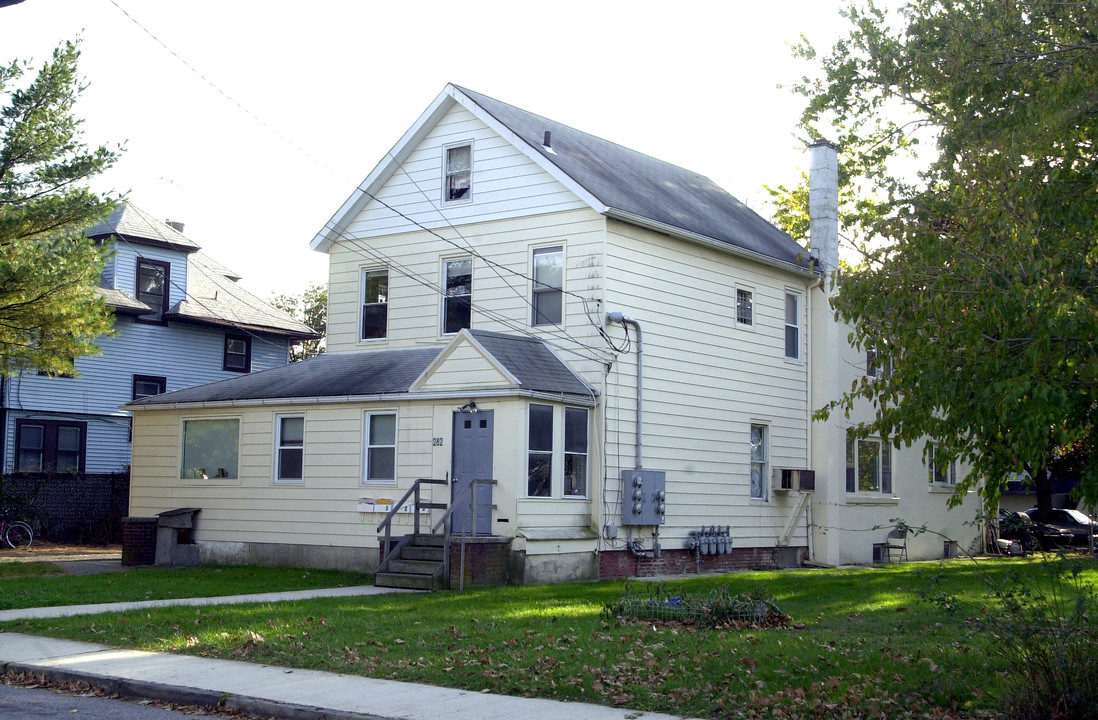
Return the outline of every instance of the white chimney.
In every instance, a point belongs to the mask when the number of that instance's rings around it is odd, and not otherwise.
[[[825,275],[829,275],[838,269],[838,175],[837,146],[823,139],[814,141],[809,147],[810,157],[809,190],[810,245],[813,253],[819,260]]]

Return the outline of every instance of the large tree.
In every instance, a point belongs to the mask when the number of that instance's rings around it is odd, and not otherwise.
[[[328,290],[325,285],[310,284],[301,296],[282,294],[275,295],[269,300],[272,305],[284,311],[322,335],[326,334]],[[299,341],[292,346],[290,357],[292,363],[313,357],[325,352],[325,337],[319,339]]]
[[[853,325],[856,345],[874,349],[894,370],[883,378],[857,383],[846,396],[822,410],[822,417],[868,399],[877,412],[855,430],[910,444],[925,436],[935,443],[935,460],[964,459],[974,467],[968,481],[986,480],[985,491],[994,498],[1007,478],[1023,472],[1036,483],[1041,507],[1051,502],[1047,471],[1065,451],[1093,446],[1098,418],[1098,6],[1088,0],[913,0],[896,19],[871,4],[850,7],[851,32],[820,60],[821,76],[800,86],[808,101],[802,124],[809,133],[837,139],[844,157],[840,177],[846,188],[843,219],[860,230],[862,258],[841,274],[833,305],[839,317]],[[936,142],[917,177],[905,179],[903,159],[922,137]],[[1082,464],[1081,492],[1088,503],[1098,499],[1098,457]],[[791,230],[803,197],[787,190],[780,205]],[[811,59],[816,53],[806,45],[800,52]]]
[[[96,290],[103,262],[103,250],[82,235],[82,230],[108,214],[114,201],[91,192],[85,183],[115,162],[116,154],[105,147],[87,148],[81,140],[81,121],[73,116],[73,106],[83,87],[77,73],[78,48],[74,42],[61,45],[31,79],[25,78],[26,65],[17,61],[0,68],[0,208],[0,373],[7,375],[25,368],[62,373],[73,372],[72,358],[99,351],[94,338],[111,330],[110,314]]]

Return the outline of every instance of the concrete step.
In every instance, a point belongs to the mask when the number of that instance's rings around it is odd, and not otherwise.
[[[407,589],[426,590],[430,590],[437,589],[435,577],[426,575],[412,575],[400,573],[385,572],[375,574],[374,585],[380,587],[387,587]]]
[[[394,573],[417,575],[424,575],[433,576],[441,567],[441,563],[437,561],[427,560],[415,560],[402,557],[390,559],[388,565],[388,571]]]

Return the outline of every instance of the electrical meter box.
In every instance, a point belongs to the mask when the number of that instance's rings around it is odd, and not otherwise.
[[[666,484],[664,471],[635,469],[622,471],[620,476],[622,485],[622,516],[621,525],[626,526],[651,526],[664,524],[665,517]]]

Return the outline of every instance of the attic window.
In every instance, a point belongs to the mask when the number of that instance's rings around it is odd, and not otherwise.
[[[471,142],[445,148],[444,153],[445,178],[444,201],[450,202],[471,200],[472,149]]]

